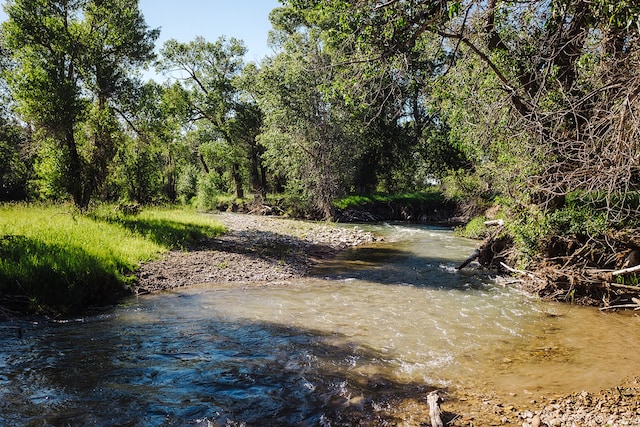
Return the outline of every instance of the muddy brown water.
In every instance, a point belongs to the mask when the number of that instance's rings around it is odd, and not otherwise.
[[[640,319],[632,314],[602,313],[596,309],[541,302],[518,291],[498,285],[486,272],[472,269],[460,271],[454,269],[473,249],[476,243],[454,237],[450,230],[434,227],[385,224],[370,227],[386,241],[352,250],[317,267],[313,277],[278,283],[208,284],[131,299],[106,313],[58,323],[16,321],[0,323],[0,425],[49,426],[117,425],[121,426],[246,425],[379,425],[385,422],[383,413],[400,398],[419,398],[435,387],[455,394],[455,390],[488,390],[522,401],[582,390],[594,391],[613,386],[638,372],[640,365]]]

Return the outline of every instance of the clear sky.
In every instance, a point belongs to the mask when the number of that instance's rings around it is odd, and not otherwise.
[[[147,23],[152,28],[160,28],[161,33],[156,45],[159,49],[167,39],[174,38],[181,42],[188,42],[197,36],[201,36],[210,41],[215,41],[222,35],[243,40],[249,50],[246,57],[247,61],[258,61],[273,52],[267,46],[268,33],[271,28],[268,18],[269,12],[273,9],[282,5],[276,0],[140,0],[140,7]],[[0,8],[0,20],[7,19],[4,10]],[[0,0],[0,5],[4,6],[5,0]]]
[[[247,61],[258,61],[273,52],[267,46],[268,33],[271,28],[268,18],[269,12],[273,9],[282,5],[276,0],[140,0],[140,7],[147,23],[152,28],[160,28],[161,33],[156,46],[161,47],[166,40],[174,38],[181,42],[188,42],[197,36],[201,36],[210,41],[214,41],[223,35],[229,38],[233,37],[243,40],[249,51],[246,56]]]

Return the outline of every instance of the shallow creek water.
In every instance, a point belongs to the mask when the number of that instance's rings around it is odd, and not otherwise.
[[[640,318],[629,314],[602,313],[594,309],[545,303],[493,282],[484,272],[472,269],[460,271],[454,269],[473,249],[475,243],[454,237],[449,230],[424,226],[378,225],[371,230],[385,237],[385,242],[344,252],[339,258],[319,265],[313,277],[283,283],[208,284],[132,299],[107,313],[60,323],[0,322],[0,425],[51,426],[120,425],[126,426],[241,425],[321,425],[382,424],[375,414],[402,398],[416,398],[435,388],[492,390],[511,399],[531,400],[544,396],[615,386],[630,375],[637,375],[640,364]]]

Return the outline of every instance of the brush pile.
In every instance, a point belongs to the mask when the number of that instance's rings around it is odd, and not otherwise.
[[[629,229],[598,236],[579,237],[575,236],[552,236],[543,244],[541,254],[531,261],[525,270],[516,268],[517,258],[513,240],[499,228],[489,234],[477,250],[477,260],[482,266],[513,275],[513,283],[519,283],[526,290],[547,299],[563,301],[587,305],[600,306],[602,310],[619,309],[640,309],[640,229]]]

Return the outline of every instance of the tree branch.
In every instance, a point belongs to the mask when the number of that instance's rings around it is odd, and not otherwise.
[[[509,80],[500,70],[494,62],[490,59],[488,55],[481,50],[467,38],[460,34],[450,33],[442,31],[437,32],[441,37],[459,40],[472,50],[494,73],[503,85],[503,89],[508,92],[511,97],[512,102],[517,111],[524,117],[526,117],[530,115],[533,109],[530,105],[527,104],[517,92],[515,88],[511,85]]]

